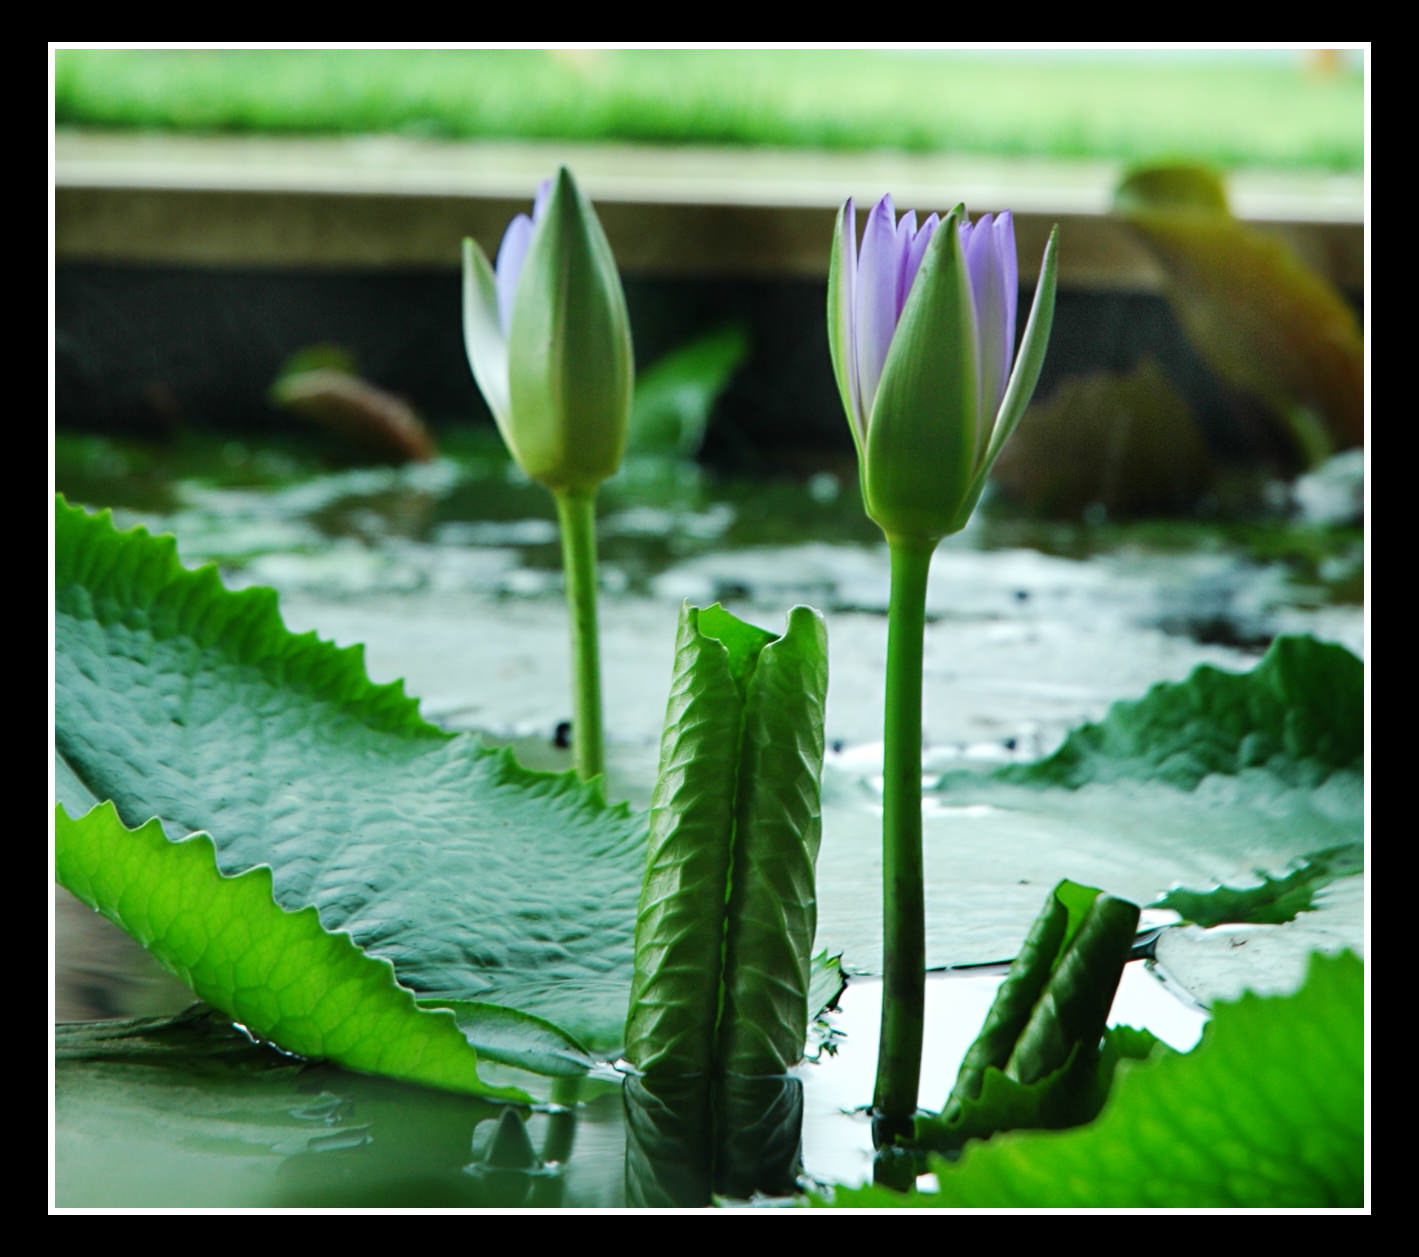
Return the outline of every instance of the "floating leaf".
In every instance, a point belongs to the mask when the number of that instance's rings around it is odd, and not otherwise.
[[[1339,877],[1363,873],[1364,853],[1362,844],[1353,843],[1318,852],[1305,859],[1300,867],[1282,877],[1274,877],[1258,869],[1259,885],[1239,888],[1219,886],[1205,893],[1176,887],[1153,906],[1175,911],[1186,921],[1205,926],[1234,923],[1280,924],[1294,920],[1299,913],[1314,908],[1316,892]]]
[[[1075,788],[1104,781],[1158,781],[1189,791],[1213,774],[1236,776],[1249,769],[1265,769],[1287,784],[1310,788],[1362,764],[1364,747],[1363,664],[1343,647],[1300,637],[1279,638],[1252,672],[1239,675],[1208,666],[1198,667],[1185,684],[1158,684],[1140,701],[1114,703],[1105,722],[1076,728],[1056,753],[1034,764],[1002,768],[997,775],[1001,780],[1032,784],[1055,784]]]
[[[1038,910],[1041,892],[1063,876],[1145,905],[1181,885],[1202,894],[1215,885],[1243,885],[1258,870],[1279,878],[1314,853],[1359,843],[1364,836],[1364,664],[1343,647],[1309,638],[1280,638],[1249,673],[1230,673],[1205,665],[1181,682],[1156,685],[1140,700],[1115,703],[1104,720],[1077,728],[1056,753],[1034,764],[948,773],[927,796],[924,819],[929,967],[1010,959]],[[1202,1001],[1234,994],[1245,984],[1276,991],[1295,986],[1311,949],[1361,948],[1365,936],[1361,879],[1354,876],[1319,889],[1314,910],[1272,932],[1265,958],[1233,948],[1185,984]],[[856,888],[880,881],[880,812],[868,806],[839,807],[830,813],[831,837],[820,861],[820,945],[842,952],[849,970],[874,970],[880,963],[880,910]]]

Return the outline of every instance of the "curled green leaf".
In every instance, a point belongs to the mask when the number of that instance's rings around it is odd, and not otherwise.
[[[968,1051],[941,1115],[933,1120],[940,1131],[959,1124],[967,1107],[973,1109],[972,1123],[986,1133],[1015,1126],[1022,1111],[1033,1116],[1039,1102],[1000,1079],[1025,1089],[1067,1070],[1082,1084],[1091,1079],[1106,1020],[1140,916],[1137,906],[1065,880],[1051,892],[999,990],[981,1032]],[[997,1112],[982,1116],[983,1088],[994,1077]]]
[[[816,926],[815,864],[820,834],[819,787],[823,749],[822,714],[826,688],[826,637],[820,616],[804,606],[791,611],[787,630],[780,638],[738,620],[717,606],[701,610],[687,605],[682,612],[657,784],[652,809],[646,872],[637,918],[635,972],[626,1035],[628,1059],[644,1072],[777,1074],[800,1058],[806,1032],[811,946]]]

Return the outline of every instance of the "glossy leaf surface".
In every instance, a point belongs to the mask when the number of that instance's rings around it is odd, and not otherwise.
[[[56,873],[60,881],[85,902],[129,932],[204,999],[259,1036],[304,1056],[329,1059],[356,1070],[498,1099],[527,1099],[520,1090],[487,1086],[477,1075],[477,1055],[450,1014],[420,1010],[410,992],[397,984],[391,963],[365,955],[348,937],[324,930],[313,907],[285,911],[271,896],[271,870],[261,866],[231,877],[218,872],[212,840],[204,833],[169,842],[156,819],[133,831],[123,825],[110,803],[57,826]]]

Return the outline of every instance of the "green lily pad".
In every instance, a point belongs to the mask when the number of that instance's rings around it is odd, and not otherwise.
[[[1353,856],[1364,829],[1363,666],[1348,650],[1310,638],[1281,638],[1250,673],[1234,674],[1203,666],[1182,683],[1157,685],[1140,701],[1116,703],[1104,721],[1077,729],[1056,753],[1032,765],[1006,767],[990,775],[966,771],[949,774],[927,795],[924,822],[929,966],[1009,960],[1034,918],[1042,893],[1063,877],[1141,904],[1154,904],[1179,886],[1195,894],[1258,882],[1258,872],[1279,880],[1325,852],[1344,847]],[[880,909],[855,888],[880,882],[880,812],[860,804],[830,811],[820,863],[820,944],[843,953],[848,969],[880,967]],[[1269,990],[1297,982],[1311,949],[1362,948],[1363,918],[1354,905],[1364,878],[1347,876],[1317,892],[1310,908],[1288,924],[1273,926],[1266,962],[1238,954],[1185,984],[1204,1000],[1238,991],[1244,978]]]
[[[607,807],[571,776],[533,773],[468,736],[451,737],[424,721],[399,685],[375,686],[364,676],[360,653],[285,631],[270,590],[225,591],[211,566],[192,573],[179,564],[172,539],[114,530],[106,516],[93,517],[59,503],[56,515],[56,770],[58,799],[73,814],[107,798],[130,829],[157,816],[173,841],[199,830],[212,835],[219,870],[228,876],[268,865],[276,902],[290,911],[313,905],[325,930],[347,934],[363,952],[392,962],[400,982],[424,998],[498,1004],[553,1020],[596,1048],[618,1046],[630,984],[634,914],[643,860],[644,822],[623,807]]]
[[[385,978],[384,960],[424,1008],[449,1008],[465,1038],[486,1058],[552,1075],[583,1074],[593,1061],[582,1043],[606,1055],[620,1047],[631,987],[635,910],[644,864],[644,821],[623,806],[607,807],[570,774],[533,773],[469,736],[453,737],[424,722],[399,685],[375,686],[364,675],[359,652],[286,632],[269,589],[228,593],[209,567],[193,573],[178,564],[172,539],[114,531],[110,521],[58,504],[56,520],[56,788],[61,804],[57,838],[65,851],[84,841],[91,870],[129,859],[130,829],[168,836],[150,855],[177,869],[176,845],[199,831],[216,855],[205,900],[225,904],[237,876],[257,868],[286,914],[314,907],[311,938],[344,935]],[[286,1047],[373,1069],[329,1048],[322,1037],[291,1038],[278,1008],[253,1013],[237,999],[250,984],[208,974],[197,981],[182,956],[131,918],[121,885],[109,896],[85,895],[72,861],[60,861],[60,880],[137,935],[207,999]],[[838,990],[835,962],[819,956],[801,982]],[[92,819],[98,801],[111,800],[111,821]],[[166,873],[154,869],[154,885],[173,895]]]

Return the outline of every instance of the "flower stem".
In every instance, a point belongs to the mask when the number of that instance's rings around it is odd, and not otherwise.
[[[571,632],[574,706],[572,727],[574,767],[583,782],[604,774],[604,757],[597,615],[597,591],[594,489],[554,489],[561,535],[565,588]]]
[[[925,974],[921,746],[923,648],[927,579],[936,539],[889,537],[891,587],[889,607],[884,740],[883,863],[884,975],[882,1016],[874,1106],[874,1127],[880,1144],[911,1132],[918,1094],[922,1048]]]

